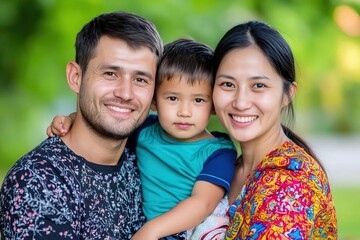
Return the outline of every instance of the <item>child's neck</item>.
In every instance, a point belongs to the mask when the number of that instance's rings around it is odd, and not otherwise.
[[[180,142],[194,142],[199,141],[205,139],[211,139],[216,138],[206,129],[205,128],[202,132],[197,135],[190,138],[185,139],[183,138],[178,138],[171,135],[165,131],[164,132],[167,137],[173,140]]]

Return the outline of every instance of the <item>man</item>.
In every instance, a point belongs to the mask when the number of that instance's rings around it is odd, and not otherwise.
[[[127,137],[144,121],[148,113],[154,91],[155,77],[157,64],[162,54],[162,41],[153,24],[138,16],[123,12],[115,12],[98,16],[85,25],[76,37],[76,62],[69,62],[66,69],[67,80],[70,87],[77,95],[77,112],[73,126],[67,135],[61,138],[55,137],[46,140],[16,162],[5,178],[0,194],[0,226],[2,238],[24,239],[129,239],[143,224],[145,220],[141,208],[141,199],[140,182],[134,154],[126,148]]]

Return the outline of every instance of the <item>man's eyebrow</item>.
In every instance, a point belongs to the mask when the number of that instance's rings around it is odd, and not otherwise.
[[[110,64],[102,64],[98,67],[101,69],[109,69],[120,70],[123,69],[119,66]]]
[[[146,71],[137,70],[136,72],[135,70],[135,75],[145,76],[146,77],[152,80],[154,79],[154,78],[150,72]]]
[[[116,71],[121,71],[124,69],[121,66],[109,64],[103,64],[98,67],[101,69],[110,69]],[[133,73],[136,75],[144,76],[152,80],[154,79],[154,77],[150,72],[146,71],[139,70],[135,70]]]

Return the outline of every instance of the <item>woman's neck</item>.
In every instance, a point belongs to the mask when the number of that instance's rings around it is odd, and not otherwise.
[[[240,142],[240,146],[242,154],[239,160],[240,160],[239,164],[236,170],[235,175],[232,181],[230,191],[228,195],[230,204],[233,202],[241,191],[246,182],[247,178],[251,175],[255,168],[256,168],[269,152],[280,146],[285,142],[289,140],[285,134],[282,130],[278,131],[277,130],[277,134],[270,134],[268,138],[254,139],[253,141],[245,142]]]
[[[268,153],[280,146],[285,142],[289,140],[289,139],[285,134],[281,128],[277,133],[268,135],[268,137],[265,136],[261,138],[258,138],[248,142],[244,142],[240,143],[241,150],[242,154],[242,164],[245,170],[250,172],[254,170],[259,163],[263,160]]]

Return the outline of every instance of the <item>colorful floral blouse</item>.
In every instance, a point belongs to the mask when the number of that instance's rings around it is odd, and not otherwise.
[[[226,234],[226,239],[337,239],[337,222],[334,204],[326,175],[315,160],[310,156],[300,147],[292,142],[288,141],[281,146],[269,153],[265,158],[248,177],[243,189],[229,210],[230,220],[230,225]]]

